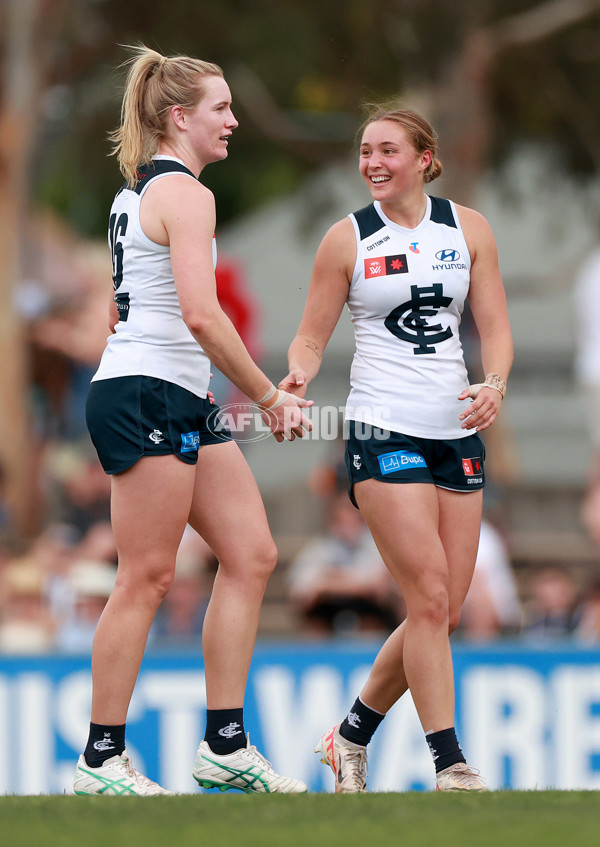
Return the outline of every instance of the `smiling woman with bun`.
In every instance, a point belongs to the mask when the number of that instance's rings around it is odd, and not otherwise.
[[[475,565],[485,482],[484,449],[479,433],[492,425],[500,410],[513,355],[511,335],[494,237],[486,220],[478,212],[426,194],[424,188],[441,174],[436,135],[427,120],[411,110],[381,109],[370,115],[361,132],[359,170],[372,196],[372,203],[331,226],[318,250],[304,314],[288,355],[289,373],[279,386],[301,397],[321,366],[322,355],[346,303],[354,325],[356,347],[345,417],[346,458],[351,500],[362,512],[385,563],[401,589],[408,609],[406,619],[381,648],[366,684],[343,722],[322,737],[315,750],[334,771],[338,793],[366,791],[366,746],[389,708],[409,689],[435,762],[437,790],[486,790],[479,773],[466,764],[454,730],[454,687],[449,635],[456,628]],[[480,334],[484,383],[470,385],[459,334],[462,311],[467,297]]]

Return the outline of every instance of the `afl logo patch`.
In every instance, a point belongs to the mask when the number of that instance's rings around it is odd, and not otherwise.
[[[366,279],[382,276],[397,274],[408,273],[408,266],[406,254],[399,254],[390,256],[369,258],[364,260],[364,271]]]
[[[467,476],[479,476],[483,475],[483,469],[481,460],[480,456],[475,458],[463,458],[462,462],[464,474]]]

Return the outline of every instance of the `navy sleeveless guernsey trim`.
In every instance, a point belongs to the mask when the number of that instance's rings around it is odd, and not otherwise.
[[[434,223],[443,224],[453,228],[457,228],[457,226],[449,200],[447,199],[431,196],[431,211],[430,220]]]
[[[358,211],[353,213],[359,228],[360,235],[362,240],[369,237],[379,230],[385,227],[385,224],[375,209],[372,203]]]
[[[134,190],[139,196],[147,183],[154,177],[166,173],[175,172],[184,173],[196,178],[192,172],[186,167],[180,163],[172,160],[154,160],[138,169],[138,181]]]
[[[368,238],[381,229],[386,225],[377,212],[372,202],[371,204],[353,213],[359,229],[361,240]],[[449,199],[430,196],[431,206],[430,220],[434,223],[443,224],[456,229],[457,225]]]

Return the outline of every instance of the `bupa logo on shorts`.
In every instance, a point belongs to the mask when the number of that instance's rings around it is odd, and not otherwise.
[[[377,456],[381,472],[383,475],[402,470],[428,467],[425,460],[421,454],[414,452],[402,450]]]
[[[366,279],[395,274],[408,273],[408,266],[406,254],[399,254],[391,256],[369,258],[364,260],[364,270]]]
[[[192,431],[194,432],[182,433],[181,436],[181,453],[199,450],[198,449],[200,445],[199,431]]]
[[[463,458],[462,462],[464,474],[468,477],[477,476],[482,476],[483,472],[482,462],[480,457],[475,458]]]

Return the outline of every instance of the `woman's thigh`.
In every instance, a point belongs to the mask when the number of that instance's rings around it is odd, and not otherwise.
[[[119,556],[119,566],[122,577],[124,571],[146,573],[152,569],[172,568],[187,520],[193,495],[195,472],[194,466],[184,463],[174,455],[142,458],[126,471],[113,476],[111,482],[111,518],[115,540]]]
[[[194,491],[188,522],[207,542],[223,567],[230,568],[251,563],[257,555],[274,554],[274,546],[263,502],[255,479],[237,444],[231,441],[200,447],[196,473]]]
[[[471,583],[476,561],[481,522],[483,491],[467,493],[445,490],[438,487],[439,515],[439,534],[447,557],[450,581],[450,601],[451,615],[458,615]]]
[[[444,549],[439,534],[438,500],[435,486],[423,483],[397,484],[368,479],[354,485],[354,495],[386,565],[401,589],[409,606],[415,592],[421,595],[429,589],[435,590],[448,583],[448,568]]]

